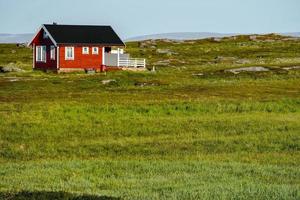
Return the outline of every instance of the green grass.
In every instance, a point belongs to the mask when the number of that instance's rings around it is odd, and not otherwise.
[[[31,49],[26,47],[18,46],[15,44],[1,44],[0,53],[0,66],[10,64],[10,63],[15,65],[19,67],[24,69],[29,70],[32,68],[32,51]]]
[[[161,199],[299,199],[300,183],[300,122],[300,70],[282,70],[283,66],[297,66],[300,58],[300,41],[283,41],[279,36],[269,35],[260,37],[261,41],[249,41],[248,37],[242,36],[235,39],[225,39],[221,42],[206,40],[177,44],[164,41],[156,41],[157,48],[175,50],[179,55],[159,55],[151,48],[139,49],[137,43],[128,43],[127,50],[135,56],[147,56],[150,66],[161,59],[173,60],[169,66],[157,66],[157,72],[116,72],[105,74],[86,75],[82,73],[60,74],[33,72],[29,68],[31,49],[25,48],[15,57],[2,59],[1,63],[17,62],[26,72],[0,74],[0,199]],[[232,74],[224,72],[225,68],[258,65],[270,68],[270,72]],[[0,49],[7,52],[15,46],[0,45]],[[101,80],[116,79],[112,84],[102,85]],[[237,64],[237,59],[248,59],[251,63]],[[215,58],[220,57],[236,57],[232,60]],[[22,61],[18,60],[26,55],[30,57]],[[202,72],[204,76],[194,76]],[[265,39],[273,39],[272,43]]]

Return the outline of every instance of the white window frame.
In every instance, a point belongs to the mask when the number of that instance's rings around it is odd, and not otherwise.
[[[92,54],[94,55],[98,55],[99,53],[99,48],[97,47],[92,47]],[[96,51],[93,50],[97,49],[96,50]]]
[[[44,45],[39,45],[37,46],[36,47],[36,62],[42,62],[46,63],[46,46]]]
[[[74,56],[75,58],[74,54],[75,52],[74,51],[74,47],[70,46],[66,46],[65,49],[65,60],[74,60]],[[71,56],[68,55],[68,51],[71,50],[72,54],[71,52]]]
[[[87,46],[83,47],[82,48],[82,54],[89,54],[89,47],[85,47]]]
[[[50,58],[51,60],[55,60],[55,47],[56,46],[52,45],[50,47]]]

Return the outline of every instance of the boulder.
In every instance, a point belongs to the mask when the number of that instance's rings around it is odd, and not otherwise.
[[[13,72],[24,72],[24,70],[23,70],[18,67],[11,64],[10,64],[6,66],[0,66],[0,72],[4,73]]]
[[[225,72],[229,72],[234,74],[238,74],[242,72],[265,72],[270,71],[269,69],[261,66],[251,66],[253,67],[248,67],[238,68],[225,70]]]
[[[150,48],[148,47],[152,48],[155,47],[156,49],[157,45],[157,44],[155,40],[148,40],[146,41],[142,41],[138,42],[139,49],[140,48]]]
[[[138,42],[139,49],[140,48],[146,48],[147,46],[148,45],[144,42]]]
[[[177,53],[170,51],[172,50],[166,49],[158,49],[155,51],[159,54],[166,54],[170,56],[173,55],[177,55]]]

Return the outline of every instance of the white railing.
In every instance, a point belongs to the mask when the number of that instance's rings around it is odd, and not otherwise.
[[[146,59],[133,58],[125,59],[121,59],[121,57],[118,61],[118,66],[123,67],[131,68],[130,67],[138,68],[143,67],[141,68],[146,68]]]

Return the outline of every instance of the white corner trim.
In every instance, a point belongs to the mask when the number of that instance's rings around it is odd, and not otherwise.
[[[35,56],[36,58],[36,51],[34,43],[33,46],[33,69],[35,69],[35,64],[36,60]]]
[[[117,57],[118,63],[117,65],[119,68],[120,64],[120,48],[118,48],[117,51]]]
[[[56,49],[57,61],[57,69],[59,69],[59,47],[58,45]]]
[[[102,65],[105,65],[105,47],[102,47]]]

